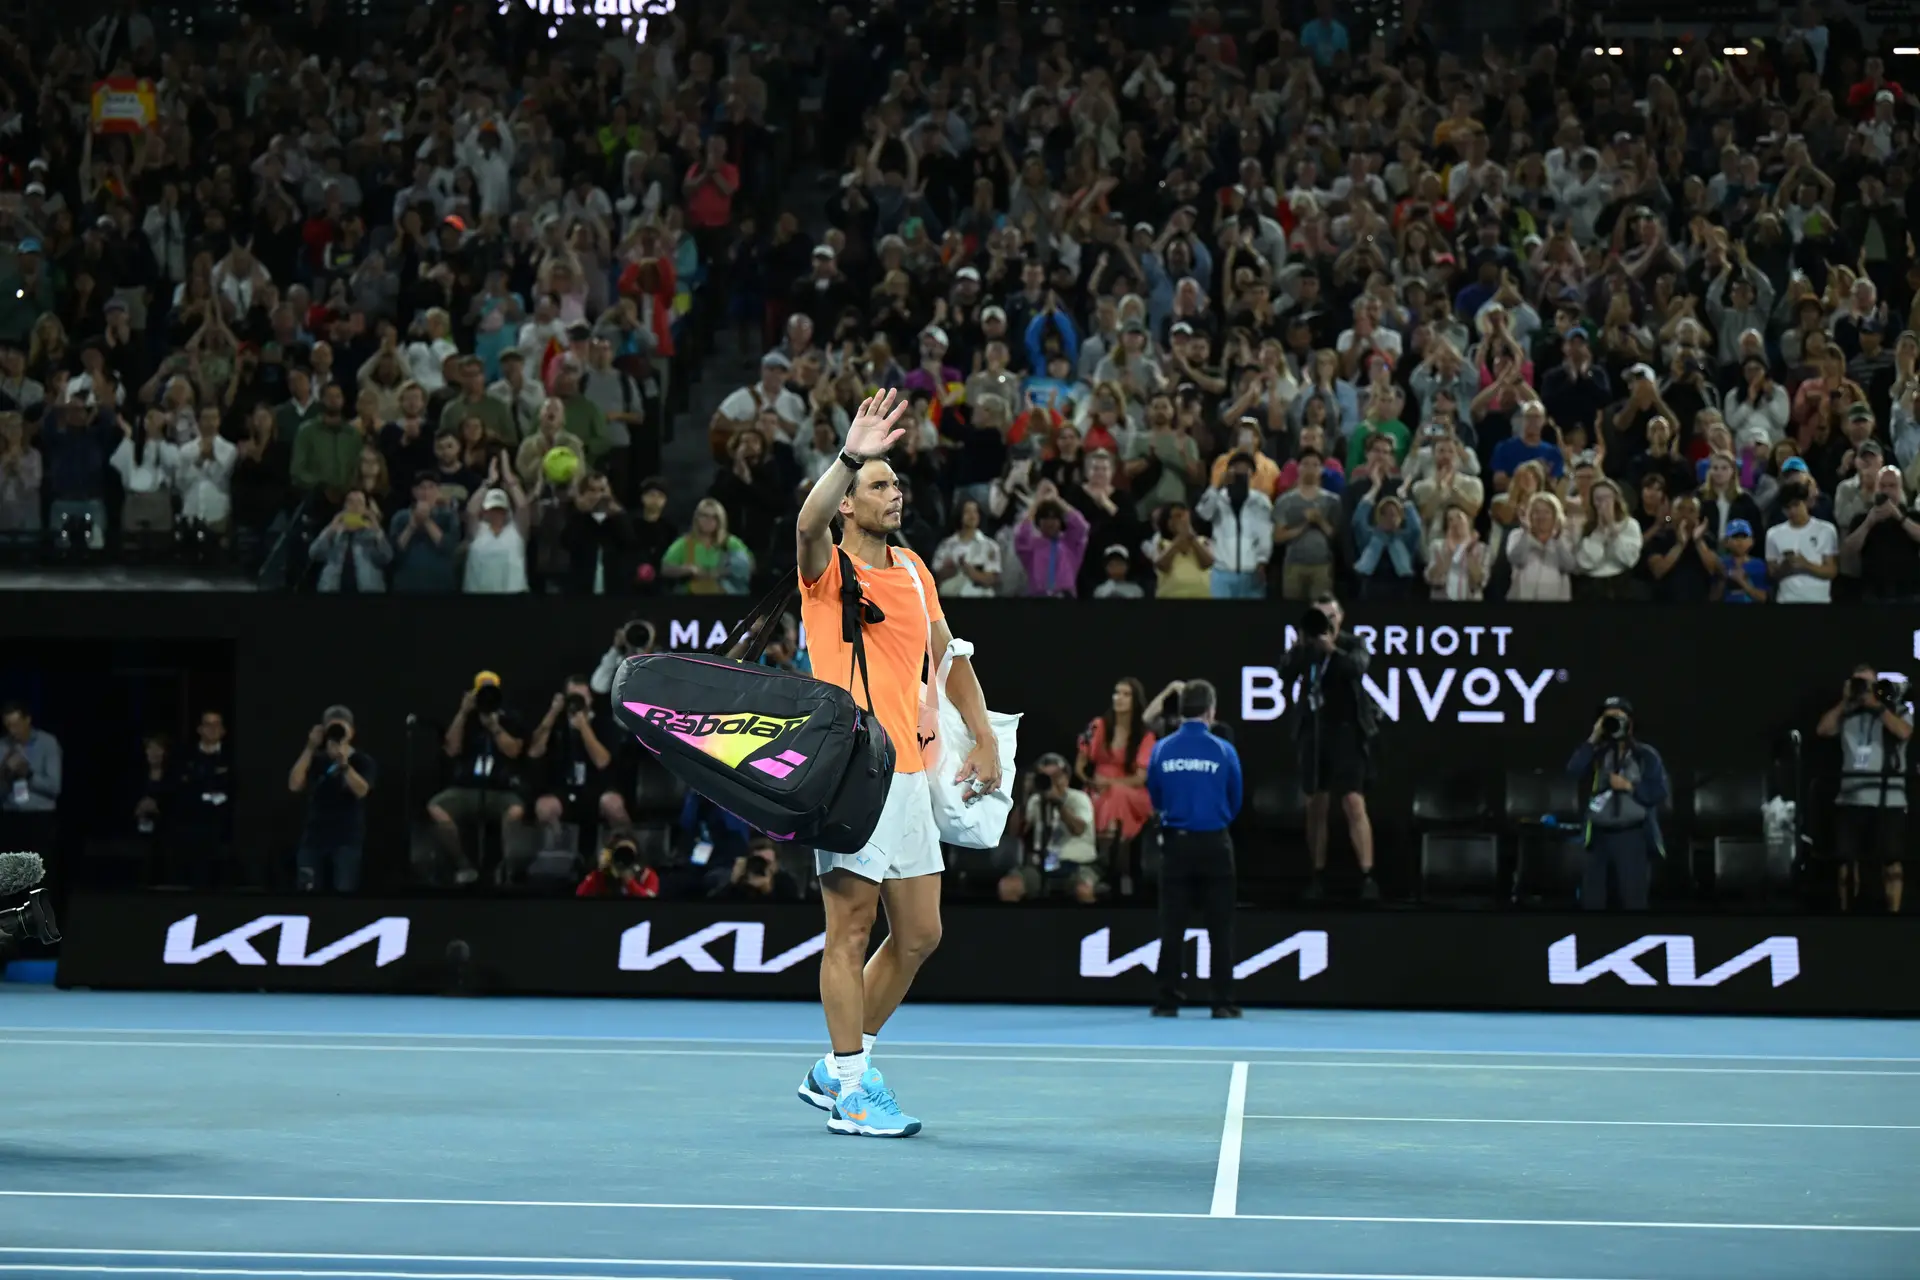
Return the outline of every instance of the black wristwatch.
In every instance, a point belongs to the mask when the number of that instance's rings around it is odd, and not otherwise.
[[[857,473],[864,464],[866,459],[858,457],[843,450],[840,456],[840,462],[851,471]]]

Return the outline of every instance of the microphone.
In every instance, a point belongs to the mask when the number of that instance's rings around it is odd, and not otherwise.
[[[40,855],[30,852],[0,852],[0,897],[7,897],[30,890],[44,879],[44,865]]]
[[[8,897],[27,891],[27,901],[20,906],[0,911],[0,947],[22,935],[30,935],[40,943],[48,945],[59,942],[61,937],[51,904],[44,889],[35,888],[44,878],[44,865],[40,856],[30,852],[0,852],[0,897]]]

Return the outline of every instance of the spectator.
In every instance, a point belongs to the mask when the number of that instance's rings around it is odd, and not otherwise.
[[[1210,575],[1211,595],[1217,599],[1265,597],[1267,568],[1274,544],[1273,505],[1267,494],[1255,487],[1256,456],[1242,449],[1229,456],[1230,470],[1223,474],[1224,483],[1205,490],[1194,512],[1212,526],[1214,536],[1209,543],[1215,556]]]
[[[1354,571],[1360,581],[1362,597],[1371,600],[1403,600],[1413,598],[1420,573],[1423,544],[1422,528],[1418,513],[1409,509],[1401,498],[1390,493],[1377,500],[1369,494],[1356,505],[1352,520],[1352,534],[1356,551]]]
[[[1211,570],[1216,561],[1210,540],[1197,534],[1192,526],[1190,510],[1183,503],[1174,503],[1160,509],[1156,516],[1157,535],[1145,550],[1157,573],[1156,598],[1205,599],[1212,595]]]
[[[1428,545],[1426,579],[1436,600],[1477,601],[1483,598],[1489,571],[1487,549],[1474,529],[1470,513],[1458,506],[1449,506],[1444,511],[1440,534]]]
[[[660,575],[676,584],[677,593],[746,595],[754,566],[753,557],[741,539],[730,534],[726,510],[712,497],[702,499],[696,507],[691,531],[675,539],[664,552],[659,568]]]
[[[1873,500],[1863,512],[1853,517],[1841,550],[1857,557],[1863,598],[1874,604],[1912,604],[1920,590],[1920,523],[1909,511],[1900,472],[1891,467],[1879,468],[1873,483]]]
[[[1832,580],[1837,574],[1838,535],[1832,523],[1812,516],[1813,488],[1802,467],[1800,475],[1781,484],[1781,500],[1786,519],[1767,530],[1765,551],[1769,577],[1775,585],[1774,598],[1781,603],[1827,603],[1831,600]]]
[[[640,483],[639,506],[632,519],[634,542],[631,552],[635,570],[635,586],[642,594],[656,594],[663,584],[661,568],[666,552],[679,535],[675,527],[666,517],[667,491],[664,481],[658,477],[650,477]]]
[[[197,522],[222,535],[226,533],[232,509],[232,478],[239,455],[237,447],[221,435],[221,416],[218,408],[208,407],[200,410],[196,440],[178,449],[176,485],[181,495],[181,516],[187,520]]]
[[[735,435],[729,446],[730,468],[716,474],[708,494],[726,510],[728,526],[758,561],[764,561],[773,543],[774,533],[790,499],[772,463],[766,458],[767,440],[758,430],[745,430]],[[910,472],[903,457],[900,472]]]
[[[514,456],[513,469],[523,487],[529,490],[539,487],[544,476],[546,459],[555,449],[564,449],[573,454],[576,469],[586,464],[586,446],[582,440],[566,430],[565,406],[557,399],[547,399],[539,412],[535,431],[520,442]]]
[[[124,418],[119,419],[122,439],[109,461],[119,478],[124,493],[120,527],[127,533],[170,533],[173,522],[173,487],[179,459],[177,448],[167,441],[168,417],[158,408],[148,410],[142,417],[142,430],[136,434]]]
[[[356,480],[363,440],[344,416],[344,395],[339,385],[330,385],[319,391],[318,415],[299,426],[293,440],[290,478],[296,490],[329,508],[341,502]]]
[[[1513,569],[1507,599],[1518,601],[1566,601],[1572,598],[1571,576],[1579,570],[1575,547],[1578,536],[1565,515],[1559,500],[1550,493],[1540,492],[1531,497],[1525,510],[1524,523],[1510,531],[1505,551]]]
[[[468,356],[459,362],[459,390],[457,396],[448,400],[439,417],[439,428],[460,427],[468,417],[478,418],[487,434],[507,446],[513,446],[522,440],[507,399],[490,394],[483,362],[478,357]]]
[[[996,594],[1001,575],[1000,546],[982,530],[982,507],[978,501],[968,498],[957,502],[953,531],[940,544],[932,560],[931,566],[941,596],[989,598]]]
[[[437,477],[431,472],[421,472],[412,479],[411,505],[394,513],[389,524],[388,539],[393,549],[391,588],[395,593],[441,594],[454,592],[458,580],[456,558],[461,539],[457,510],[442,497]]]
[[[0,411],[0,542],[8,536],[36,533],[41,527],[41,487],[43,474],[41,454],[27,442],[21,415],[18,411]]]
[[[1765,560],[1752,554],[1754,542],[1752,527],[1745,520],[1731,520],[1724,528],[1721,543],[1719,574],[1713,588],[1713,598],[1721,602],[1742,604],[1765,603],[1769,600],[1771,585]]]
[[[1143,685],[1130,676],[1115,685],[1109,708],[1091,722],[1080,738],[1073,774],[1092,794],[1089,814],[1105,865],[1125,876],[1132,864],[1121,859],[1121,847],[1133,843],[1152,814],[1152,803],[1146,788],[1146,772],[1156,738],[1144,719],[1147,705]],[[1054,780],[1056,788],[1064,781],[1064,760],[1060,778]]]
[[[1334,547],[1344,528],[1344,508],[1339,498],[1321,488],[1322,457],[1314,448],[1303,448],[1297,459],[1297,482],[1283,494],[1275,508],[1275,544],[1286,548],[1282,555],[1282,599],[1306,602],[1333,591]]]
[[[1141,599],[1145,597],[1144,588],[1129,578],[1132,565],[1132,554],[1125,545],[1117,544],[1107,547],[1103,560],[1105,577],[1090,592],[1090,599]]]
[[[1024,572],[1028,596],[1052,597],[1077,595],[1077,576],[1088,545],[1090,530],[1088,521],[1077,509],[1061,500],[1053,483],[1042,480],[1033,492],[1033,499],[1015,530],[1015,548]]]
[[[1631,599],[1635,585],[1634,571],[1641,560],[1641,527],[1631,517],[1618,486],[1608,479],[1595,482],[1589,501],[1581,504],[1584,518],[1576,535],[1575,552],[1583,599],[1618,600]]]
[[[542,848],[554,847],[550,835],[564,823],[573,825],[586,836],[597,828],[613,832],[612,841],[631,827],[631,818],[620,789],[616,749],[620,741],[611,719],[596,710],[593,690],[586,676],[570,676],[533,732],[525,756],[544,777],[536,784],[535,823],[546,834]]]
[[[1700,603],[1709,599],[1722,565],[1715,538],[1703,516],[1701,502],[1692,495],[1683,495],[1674,501],[1671,513],[1642,540],[1643,567],[1652,585],[1652,598],[1659,603]]]
[[[323,593],[378,593],[386,591],[384,571],[393,558],[393,547],[381,525],[380,511],[361,489],[349,489],[341,508],[309,548],[310,559],[321,566],[317,587]]]
[[[260,536],[284,518],[290,504],[290,471],[292,455],[291,443],[279,434],[275,412],[261,402],[248,415],[245,435],[236,443],[231,486],[234,522]]]

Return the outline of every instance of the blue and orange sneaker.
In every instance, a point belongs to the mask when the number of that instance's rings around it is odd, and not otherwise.
[[[840,1092],[829,1115],[828,1130],[836,1134],[893,1138],[902,1138],[916,1135],[922,1128],[921,1121],[902,1113],[891,1089],[887,1087],[877,1070],[868,1069],[857,1088]]]
[[[830,1113],[840,1092],[839,1083],[825,1057],[821,1057],[803,1079],[797,1091],[799,1097],[804,1103]]]

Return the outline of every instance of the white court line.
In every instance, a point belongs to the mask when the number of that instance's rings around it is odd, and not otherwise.
[[[102,1250],[6,1248],[0,1254],[224,1259],[357,1262],[540,1265],[585,1265],[609,1268],[626,1266],[834,1271],[1194,1278],[1220,1280],[1583,1280],[1575,1277],[1498,1276],[1446,1274],[1304,1272],[1032,1267],[980,1265],[772,1262],[692,1260],[485,1257],[160,1250]],[[423,1277],[425,1272],[276,1271],[245,1273],[193,1270],[190,1274],[242,1274],[351,1276],[371,1275]],[[597,1273],[588,1280],[658,1280],[662,1278],[627,1277]],[[501,1280],[548,1280],[521,1272]],[[725,1277],[701,1277],[705,1280],[721,1280]]]
[[[1510,1125],[1742,1129],[1906,1131],[1920,1131],[1920,1125],[1762,1122],[1720,1122],[1644,1120],[1494,1118],[1251,1114],[1244,1116],[1246,1120],[1270,1121],[1489,1125]]]
[[[1249,1064],[1242,1061],[1232,1065],[1210,1216],[1230,1218],[1236,1215]]]
[[[1805,1055],[1506,1049],[1439,1049],[1333,1046],[1170,1046],[1165,1044],[1016,1041],[946,1041],[888,1037],[888,1047],[1156,1051],[1177,1048],[1231,1054],[1249,1052],[1271,1053],[1569,1058],[1671,1060],[1675,1061],[1920,1063],[1920,1056]],[[70,1027],[0,1025],[0,1032],[112,1035],[189,1035],[223,1037],[329,1037],[366,1039],[443,1040],[771,1046],[815,1046],[817,1038],[797,1038],[552,1034],[476,1032],[410,1032],[327,1030]],[[1611,1015],[1578,1015],[1590,1020]]]
[[[520,1200],[452,1198],[24,1190],[0,1190],[0,1199],[50,1199],[399,1207],[504,1208],[683,1212],[770,1213],[1212,1221],[1211,1213],[1155,1211],[872,1206]],[[1560,1219],[1479,1218],[1361,1215],[1240,1214],[1235,1220],[1302,1223],[1570,1228],[1747,1232],[1792,1232],[1920,1235],[1920,1225],[1806,1224]],[[715,1264],[766,1266],[770,1263]]]
[[[9,1042],[9,1049],[38,1046],[210,1050],[521,1055],[532,1056],[760,1058],[792,1059],[794,1055],[785,1051],[719,1048],[685,1049],[616,1047],[594,1048],[568,1046],[333,1043],[325,1041],[264,1043],[144,1040],[24,1039]],[[1262,1067],[1307,1069],[1558,1072],[1598,1072],[1654,1074],[1899,1077],[1920,1079],[1920,1071],[1805,1067],[1792,1068],[1638,1065],[1609,1061],[1583,1063],[1423,1062],[1324,1059],[1250,1058]],[[892,1050],[885,1055],[892,1061],[977,1062],[1138,1065],[1218,1066],[1224,1059],[1206,1058],[991,1054],[936,1054]],[[1238,1049],[1244,1054],[1262,1051]]]

